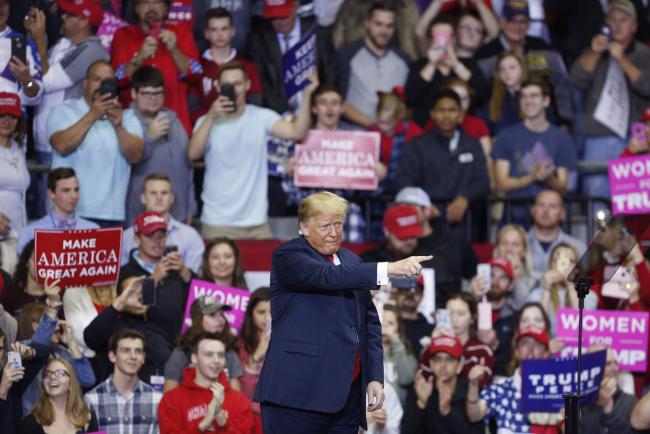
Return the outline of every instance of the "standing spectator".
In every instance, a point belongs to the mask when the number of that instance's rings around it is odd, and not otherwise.
[[[144,180],[140,199],[145,211],[157,213],[167,222],[167,237],[166,242],[168,246],[176,246],[183,262],[194,272],[198,272],[204,250],[204,243],[196,229],[176,219],[171,213],[176,197],[173,192],[173,185],[170,179],[166,174],[153,172],[147,175]],[[128,263],[136,245],[135,226],[125,229],[122,238],[122,250],[121,265]]]
[[[429,323],[426,318],[418,309],[423,299],[423,282],[417,281],[415,283],[407,282],[402,283],[398,280],[394,282],[391,282],[394,299],[400,315],[400,320],[403,327],[405,336],[414,354],[419,355],[422,349],[421,337],[422,338],[430,335],[433,329],[433,325]]]
[[[584,130],[585,137],[583,159],[587,161],[605,161],[618,157],[626,145],[625,139],[617,136],[612,130],[595,119],[595,111],[601,97],[611,62],[616,62],[622,69],[625,79],[629,96],[629,120],[640,119],[645,108],[650,102],[650,48],[634,40],[637,29],[637,16],[633,3],[628,0],[617,0],[609,3],[606,22],[611,30],[611,41],[604,34],[597,34],[593,36],[590,47],[572,64],[571,75],[574,85],[585,93],[585,111]],[[588,175],[583,180],[583,193],[590,197],[610,197],[609,182],[607,175]]]
[[[384,304],[381,316],[382,345],[384,353],[384,373],[385,381],[391,384],[397,393],[400,403],[404,406],[409,388],[412,386],[417,367],[417,360],[413,352],[409,342],[404,333],[404,328],[400,316],[399,308],[391,304]]]
[[[216,238],[207,242],[204,252],[200,270],[200,278],[220,285],[244,289],[248,289],[244,276],[244,272],[241,263],[241,257],[239,249],[234,241],[228,238]]]
[[[399,189],[411,186],[420,187],[424,189],[451,228],[461,236],[465,235],[464,226],[459,222],[464,221],[466,212],[471,204],[489,193],[489,177],[482,148],[479,142],[459,130],[462,112],[460,99],[454,91],[446,89],[438,92],[432,100],[432,117],[437,128],[411,141],[402,155],[395,185]]]
[[[29,174],[26,163],[24,133],[24,129],[19,126],[22,116],[19,97],[14,93],[0,92],[0,248],[9,250],[7,256],[15,256],[17,240],[27,221],[25,195],[30,182]],[[0,16],[4,6],[0,5]]]
[[[83,97],[83,81],[89,66],[97,60],[110,61],[109,57],[96,34],[96,30],[102,21],[103,11],[97,0],[84,0],[78,3],[67,1],[60,2],[61,14],[61,31],[64,36],[57,40],[50,34],[49,23],[59,20],[46,11],[36,7],[30,10],[28,17],[24,21],[28,36],[35,42],[40,59],[43,88],[42,99],[36,108],[34,120],[34,141],[38,163],[50,165],[52,161],[52,149],[46,131],[47,118],[51,110],[65,100]],[[38,216],[46,214],[46,199],[45,176],[37,176],[38,182]]]
[[[84,399],[91,412],[99,422],[97,431],[103,431],[107,434],[119,434],[127,431],[133,434],[149,434],[157,432],[158,428],[157,410],[162,393],[138,378],[138,373],[143,365],[145,356],[144,350],[145,344],[145,336],[138,331],[129,329],[123,329],[116,332],[111,336],[109,344],[109,359],[114,366],[112,374],[105,380],[85,395]]]
[[[17,315],[22,307],[28,303],[33,302],[44,302],[47,297],[43,286],[36,281],[34,254],[34,241],[30,241],[25,246],[19,257],[12,279],[13,287],[11,291],[3,291],[1,301],[1,303],[9,314]]]
[[[241,54],[243,47],[237,49],[233,47],[233,41],[237,39],[240,34],[232,15],[225,7],[210,8],[203,16],[204,24],[203,33],[210,46],[204,51],[200,60],[203,71],[202,78],[194,83],[191,90],[198,96],[198,107],[192,114],[193,121],[206,114],[219,94],[216,79],[220,66],[231,61],[237,61],[244,67],[251,82],[251,86],[247,93],[247,99],[251,104],[262,105],[262,88],[258,70],[254,62],[245,58]]]
[[[266,286],[257,289],[252,293],[248,303],[240,335],[238,353],[243,370],[243,375],[240,380],[241,391],[248,399],[252,401],[255,390],[268,347],[271,331],[270,289]],[[259,403],[251,402],[254,420],[254,427],[253,434],[262,434],[262,423]]]
[[[56,229],[60,230],[79,229],[91,229],[98,228],[97,224],[91,221],[81,218],[76,215],[76,209],[80,196],[80,192],[79,183],[74,169],[65,167],[60,167],[49,171],[47,181],[48,196],[52,204],[52,208],[49,214],[29,225],[21,232],[17,247],[17,254],[21,254],[26,244],[34,239],[34,233],[36,229]]]
[[[16,426],[21,434],[43,434],[53,432],[71,433],[75,431],[92,432],[98,430],[98,418],[90,412],[83,399],[81,387],[73,369],[69,362],[59,358],[52,358],[45,367],[40,384],[40,396],[33,410]]]
[[[500,131],[521,121],[520,106],[520,92],[522,83],[527,80],[528,76],[527,67],[525,60],[521,55],[514,51],[504,51],[498,57],[496,63],[496,70],[492,82],[492,88],[490,98],[487,105],[487,113],[491,131],[493,136],[496,136]]]
[[[190,222],[194,203],[193,173],[187,153],[188,136],[175,112],[164,107],[164,81],[162,73],[154,67],[145,65],[134,72],[131,79],[132,85],[133,108],[125,110],[124,118],[139,123],[143,132],[144,150],[143,158],[132,167],[127,198],[127,223],[133,222],[138,214],[145,210],[140,198],[140,192],[144,190],[144,183],[147,176],[154,172],[163,173],[170,179],[173,192],[173,202],[169,211],[174,218],[182,222]]]
[[[405,88],[407,104],[413,109],[413,120],[423,127],[430,117],[429,113],[435,96],[442,86],[449,80],[456,78],[468,83],[476,90],[480,90],[482,94],[486,93],[487,87],[481,71],[477,64],[472,61],[458,58],[454,46],[454,29],[452,21],[448,19],[440,18],[431,24],[427,35],[430,41],[425,57],[411,64]]]
[[[572,138],[564,131],[548,122],[545,111],[550,103],[550,93],[545,83],[531,78],[521,85],[520,107],[524,117],[523,122],[503,130],[498,134],[491,155],[495,162],[495,176],[497,190],[507,193],[508,197],[521,198],[533,198],[540,190],[549,187],[562,193],[567,192],[569,173],[576,162],[576,151]],[[528,222],[529,207],[525,204],[511,204],[511,215],[507,216],[511,222],[524,225]]]
[[[544,189],[537,193],[535,200],[530,209],[530,213],[532,217],[533,224],[528,232],[528,242],[530,247],[532,259],[532,270],[539,272],[545,272],[548,267],[550,252],[555,246],[561,243],[566,243],[572,246],[577,252],[580,258],[586,252],[587,248],[585,242],[568,234],[562,230],[561,223],[566,217],[566,212],[562,194],[556,190],[550,189]]]
[[[191,133],[190,116],[186,98],[189,80],[203,72],[198,60],[199,54],[191,32],[184,24],[167,20],[167,16],[170,0],[135,0],[135,12],[137,16],[137,23],[117,30],[112,41],[111,50],[112,63],[121,87],[120,99],[124,107],[129,105],[132,99],[129,89],[134,72],[143,65],[157,66],[164,78],[165,88],[165,106],[175,112],[188,133]]]
[[[143,156],[142,128],[133,120],[123,119],[122,110],[115,95],[108,93],[100,94],[102,82],[110,82],[115,79],[114,71],[108,63],[102,60],[93,63],[87,70],[83,97],[66,101],[50,113],[47,122],[47,133],[54,150],[52,167],[72,167],[76,172],[80,187],[80,200],[78,206],[78,214],[102,226],[120,226],[125,219],[125,201],[132,164],[137,163]]]
[[[59,5],[57,0],[27,0],[19,2],[13,2],[9,18],[9,25],[18,32],[29,32],[27,20],[33,21],[36,19],[34,13],[35,8],[38,8],[45,13],[47,38],[49,47],[53,46],[61,36],[61,24],[62,18],[59,14]]]
[[[372,2],[367,14],[365,25],[365,36],[338,49],[338,63],[339,71],[337,79],[338,86],[345,96],[346,106],[345,116],[351,121],[365,128],[369,127],[375,119],[378,98],[377,91],[389,92],[396,86],[403,86],[406,82],[408,74],[410,60],[404,52],[391,46],[391,42],[395,33],[396,19],[398,14],[392,2],[384,1]]]
[[[210,9],[221,8],[225,9],[232,17],[231,21],[234,32],[234,37],[232,40],[232,47],[239,52],[244,52],[246,41],[250,28],[256,0],[240,0],[236,1],[228,0],[192,0],[192,7],[194,14],[194,19],[193,34],[199,49],[209,49],[211,44],[210,38],[205,35],[205,29],[208,28],[209,12]]]
[[[246,104],[246,91],[251,85],[244,68],[235,61],[221,67],[217,77],[220,86],[227,84],[233,85],[235,92],[235,102],[221,94],[212,105],[209,112],[198,120],[188,148],[188,156],[194,160],[204,156],[206,164],[202,197],[204,204],[201,218],[203,238],[227,236],[233,239],[254,238],[271,238],[272,234],[268,222],[267,186],[268,182],[267,139],[269,135],[283,139],[301,140],[308,131],[310,124],[310,96],[319,83],[313,74],[310,78],[311,82],[303,93],[305,100],[296,119],[292,122],[283,119],[276,113],[268,109]]]
[[[472,422],[468,419],[465,400],[468,389],[468,381],[459,375],[462,366],[463,348],[458,338],[447,336],[440,336],[434,338],[421,359],[421,369],[416,373],[414,385],[408,396],[401,427],[401,433],[406,434],[461,433],[472,434],[479,434],[484,432],[485,428],[483,424],[479,422]]]
[[[264,0],[264,20],[258,28],[254,28],[249,34],[247,45],[247,55],[254,61],[257,66],[261,80],[262,92],[262,106],[282,114],[288,111],[298,113],[301,105],[305,104],[309,109],[310,105],[309,99],[304,100],[304,93],[300,93],[289,99],[285,95],[283,78],[282,55],[299,42],[302,36],[308,32],[314,23],[313,18],[298,18],[298,12],[299,0]],[[328,30],[316,24],[316,64],[320,80],[324,83],[334,83],[336,76],[336,60],[330,34]],[[253,78],[248,76],[249,81]]]
[[[160,403],[158,414],[161,434],[171,434],[206,431],[240,434],[249,433],[253,427],[253,418],[250,404],[243,394],[231,388],[224,371],[226,356],[224,343],[214,334],[204,333],[197,336],[192,345],[191,356],[193,367],[188,367],[183,373],[183,383],[178,387],[165,393]]]

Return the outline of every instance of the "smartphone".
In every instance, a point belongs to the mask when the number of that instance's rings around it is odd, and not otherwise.
[[[642,143],[647,143],[647,130],[645,124],[642,122],[636,122],[631,125],[631,137]]]
[[[233,85],[229,83],[226,83],[220,86],[220,94],[225,96],[230,99],[233,103],[234,107],[234,111],[236,111],[236,101],[235,90]]]
[[[404,290],[411,290],[417,288],[417,278],[413,277],[394,277],[390,279],[390,287],[392,288]]]
[[[142,304],[146,306],[152,306],[156,304],[156,296],[155,283],[152,278],[146,278],[142,280]]]
[[[477,265],[477,275],[483,278],[485,285],[483,289],[485,293],[489,292],[491,285],[491,265],[486,263],[481,263]]]
[[[18,368],[22,367],[22,362],[21,357],[19,352],[15,351],[9,351],[7,354],[8,365],[9,365],[14,368]]]
[[[478,330],[492,330],[492,308],[491,303],[484,301],[478,303],[477,307],[478,313],[478,322],[477,326]]]
[[[163,256],[165,256],[173,252],[178,252],[178,247],[175,245],[169,245],[167,246],[166,246],[163,252]]]
[[[162,23],[158,21],[159,22],[153,22],[150,26],[150,30],[149,35],[157,39],[159,38],[162,28]]]
[[[99,92],[101,96],[109,94],[111,98],[115,98],[117,95],[117,81],[113,78],[105,78],[100,84]]]
[[[452,34],[448,29],[438,29],[434,30],[432,42],[433,46],[436,47],[446,48],[449,44],[451,40]]]
[[[612,32],[610,27],[606,24],[602,26],[601,31],[600,33],[605,36],[606,36],[609,42],[612,42]]]
[[[438,328],[443,329],[447,332],[453,333],[453,328],[451,316],[451,312],[447,309],[437,309],[435,313],[435,317],[436,323],[435,327]]]
[[[17,58],[26,65],[27,63],[27,48],[25,39],[21,36],[11,37],[11,56]]]

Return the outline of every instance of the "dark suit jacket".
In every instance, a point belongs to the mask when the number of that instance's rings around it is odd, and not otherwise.
[[[282,55],[276,32],[269,20],[264,20],[261,25],[250,32],[247,41],[247,57],[254,61],[259,71],[263,90],[263,106],[282,114],[290,109],[285,95],[282,68]],[[320,84],[333,84],[336,77],[336,59],[331,34],[331,28],[317,26],[316,44],[317,64]],[[314,23],[313,19],[301,19],[301,35],[305,34]]]
[[[301,237],[290,241],[275,249],[272,260],[271,285],[272,332],[269,346],[253,400],[306,410],[333,413],[343,408],[350,390],[357,348],[360,352],[361,368],[361,382],[364,392],[368,381],[383,381],[383,351],[381,341],[381,326],[369,290],[376,288],[376,263],[363,263],[357,255],[345,249],[336,252],[342,264],[336,266],[330,263]],[[365,409],[360,407],[361,412],[365,424]]]

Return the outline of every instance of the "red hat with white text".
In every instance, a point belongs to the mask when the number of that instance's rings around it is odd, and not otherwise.
[[[100,26],[103,20],[104,12],[98,0],[59,0],[58,5],[62,10],[83,18],[89,21],[91,25],[98,27]]]
[[[290,16],[293,10],[294,4],[294,0],[264,0],[263,16],[267,19],[286,18]]]
[[[134,228],[134,232],[137,234],[150,235],[155,232],[159,230],[167,231],[167,224],[164,218],[159,214],[155,212],[147,211],[139,214],[135,221]]]
[[[432,339],[430,344],[420,357],[420,363],[421,367],[428,367],[430,361],[436,353],[444,352],[456,359],[460,359],[464,353],[463,347],[460,341],[457,337],[443,335]]]
[[[548,334],[544,329],[537,327],[529,326],[520,330],[517,335],[515,341],[518,342],[521,338],[526,337],[530,337],[545,345],[548,348],[550,340]]]
[[[21,109],[21,104],[19,96],[17,94],[9,92],[0,92],[0,115],[9,115],[14,116],[20,118],[22,114]]]
[[[394,205],[386,210],[383,217],[383,221],[384,227],[398,238],[401,239],[411,238],[420,236],[423,232],[420,222],[418,209],[416,207],[408,205]]]
[[[510,280],[513,280],[514,276],[514,274],[513,269],[511,264],[508,260],[501,258],[494,258],[488,261],[488,263],[492,266],[501,268],[506,274]]]

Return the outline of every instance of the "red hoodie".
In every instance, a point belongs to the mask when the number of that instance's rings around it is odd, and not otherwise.
[[[206,433],[235,434],[250,434],[253,427],[253,417],[250,401],[241,393],[231,388],[224,373],[220,374],[219,381],[225,388],[225,397],[222,407],[228,414],[227,423],[222,427],[218,427],[215,419],[214,424],[215,430],[199,431],[199,424],[206,414],[209,403],[213,396],[210,390],[195,383],[196,372],[195,368],[187,367],[183,373],[182,383],[177,387],[164,394],[159,404],[158,411],[160,434],[202,434]]]

